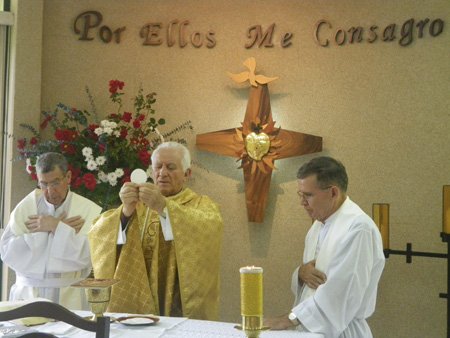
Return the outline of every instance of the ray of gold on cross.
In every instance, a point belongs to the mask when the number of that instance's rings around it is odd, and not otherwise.
[[[271,78],[255,74],[256,62],[253,57],[245,60],[244,65],[250,70],[237,74],[229,74],[232,79],[239,83],[250,81],[251,87],[245,116],[241,127],[196,135],[196,145],[198,149],[238,158],[241,162],[244,173],[248,219],[251,222],[263,222],[268,196],[272,171],[275,167],[273,161],[281,159],[322,151],[322,137],[276,128],[272,116],[268,83],[278,79],[278,77]]]

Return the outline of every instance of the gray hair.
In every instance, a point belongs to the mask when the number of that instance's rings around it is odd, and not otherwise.
[[[55,170],[59,168],[64,176],[68,173],[68,162],[66,158],[62,154],[54,152],[49,152],[41,155],[39,157],[36,164],[36,169],[38,173],[42,173],[44,174]]]
[[[153,152],[151,156],[152,164],[152,166],[154,162],[154,158],[159,150],[164,149],[178,150],[181,152],[182,156],[181,163],[183,171],[186,172],[191,166],[191,158],[189,150],[183,145],[179,143],[171,141],[169,142],[165,142],[160,144]]]
[[[345,167],[341,162],[330,157],[317,157],[302,165],[297,173],[297,179],[303,179],[311,175],[316,174],[317,185],[323,189],[331,185],[335,185],[340,189],[342,193],[346,193],[348,184],[348,178]]]

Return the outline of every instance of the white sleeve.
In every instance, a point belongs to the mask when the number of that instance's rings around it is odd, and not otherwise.
[[[116,245],[122,245],[126,244],[127,237],[126,236],[126,232],[128,227],[129,221],[128,222],[124,228],[122,224],[121,223],[118,229],[118,236]]]
[[[170,220],[170,219],[167,208],[166,206],[163,211],[163,215],[166,215],[164,216],[160,215],[160,220],[163,234],[165,241],[170,241],[174,240],[173,232],[172,227]]]
[[[52,243],[50,247],[50,253],[48,261],[47,271],[51,273],[63,273],[81,270],[87,267],[91,266],[90,252],[88,239],[87,235],[80,232],[77,234],[73,228],[60,221],[56,229]]]
[[[1,260],[5,263],[12,269],[24,275],[39,278],[43,278],[45,271],[47,258],[49,255],[48,244],[52,239],[48,233],[41,232],[25,234],[20,236],[16,236],[11,229],[11,225],[8,225],[4,232],[0,242]]]

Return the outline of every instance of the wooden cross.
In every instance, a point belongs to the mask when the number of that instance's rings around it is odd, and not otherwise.
[[[229,74],[236,82],[240,83],[250,80],[251,86],[247,108],[242,127],[223,130],[197,135],[196,140],[196,145],[198,149],[237,158],[241,161],[241,165],[238,169],[243,168],[245,182],[248,222],[263,222],[270,184],[272,170],[275,169],[274,160],[318,152],[322,151],[322,137],[276,128],[272,116],[268,83],[279,78],[269,78],[263,75],[255,75],[256,63],[255,58],[249,58],[243,64],[250,70],[239,74]]]

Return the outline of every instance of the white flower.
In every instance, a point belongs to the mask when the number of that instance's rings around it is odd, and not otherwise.
[[[115,186],[117,183],[117,176],[115,172],[112,172],[107,175],[109,183],[111,186]]]
[[[97,163],[93,160],[89,160],[87,163],[87,169],[92,171],[97,169],[98,168]]]
[[[115,137],[120,137],[121,136],[120,132],[116,130],[117,131],[113,131],[115,132],[113,133]]]
[[[122,177],[124,174],[124,170],[121,168],[117,168],[115,171],[115,173],[117,176],[118,177]]]
[[[103,171],[99,171],[98,176],[99,180],[102,182],[108,182],[108,177]]]
[[[31,165],[31,160],[32,159],[28,158],[26,160],[26,170],[28,174],[31,174],[32,172],[33,171],[29,170],[29,168]]]
[[[117,123],[116,123],[112,121],[106,120],[102,120],[100,123],[100,125],[106,129],[106,128],[110,128],[113,129],[117,127]]]
[[[105,127],[104,130],[104,132],[108,134],[109,135],[111,135],[113,133],[113,129],[109,127]]]
[[[96,161],[96,162],[99,166],[103,165],[106,161],[106,157],[104,156],[98,156],[95,161]]]
[[[103,128],[99,127],[95,129],[94,132],[95,134],[99,136],[104,133]]]
[[[93,152],[92,148],[88,147],[84,147],[82,150],[82,154],[87,158],[91,157],[91,156]]]

